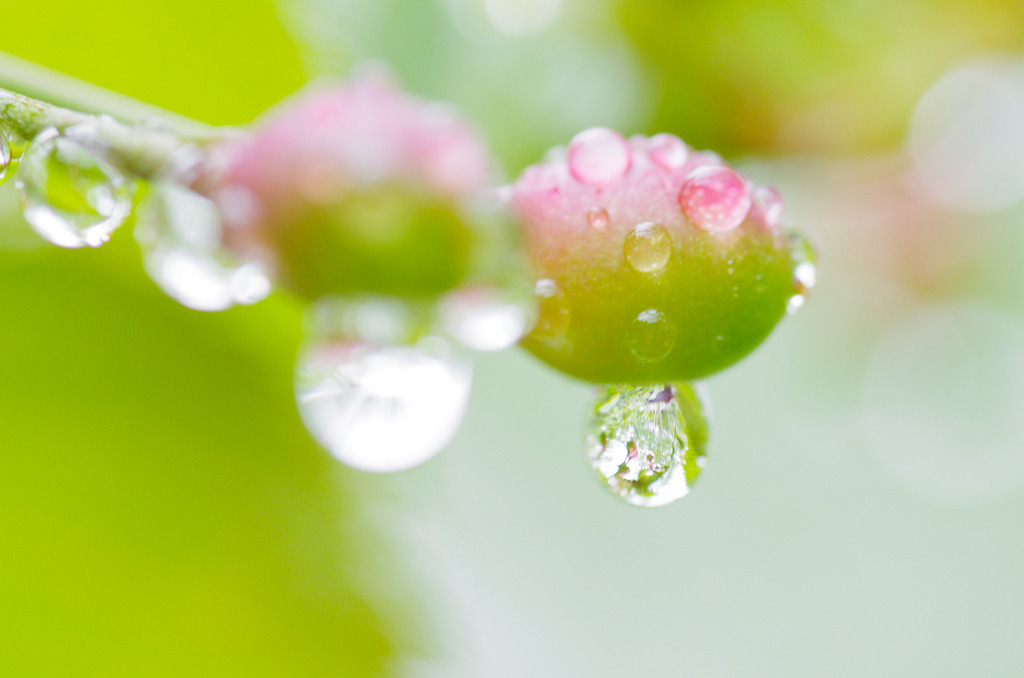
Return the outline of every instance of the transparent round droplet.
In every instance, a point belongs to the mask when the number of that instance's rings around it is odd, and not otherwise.
[[[608,225],[610,220],[608,212],[603,208],[594,208],[589,211],[587,215],[587,221],[590,226],[598,230],[604,230]]]
[[[655,309],[648,309],[640,313],[631,325],[629,332],[628,343],[633,354],[640,362],[651,363],[660,361],[667,357],[674,347],[677,339],[677,330],[673,323],[667,319],[663,313]]]
[[[665,228],[655,222],[645,222],[638,225],[626,238],[624,242],[624,256],[631,267],[642,273],[651,273],[663,270],[669,261],[672,251],[672,242],[671,237]]]
[[[662,133],[651,137],[648,142],[649,154],[653,162],[666,169],[678,169],[686,163],[688,155],[688,149],[685,143],[675,135]]]
[[[625,502],[642,507],[662,506],[685,496],[704,468],[709,429],[707,396],[699,385],[679,384],[647,386],[623,385],[603,387],[597,392],[586,442],[588,459],[602,485]]]
[[[810,291],[816,284],[817,263],[815,250],[808,238],[798,232],[794,231],[789,234],[791,257],[793,261],[793,284],[795,293],[789,300],[786,311],[791,314],[802,307]]]
[[[599,183],[611,181],[620,178],[630,167],[632,163],[631,151],[627,140],[619,133],[607,128],[591,128],[576,135],[570,143],[568,151],[568,161],[570,173],[577,179],[586,183]]]
[[[724,232],[735,228],[741,224],[746,217],[751,207],[751,197],[747,181],[732,169],[722,166],[704,166],[692,172],[682,186],[679,196],[679,204],[687,218],[698,227],[711,232]]]
[[[506,349],[516,344],[535,319],[536,311],[533,297],[518,297],[513,291],[507,291],[496,288],[480,287],[450,293],[440,302],[439,314],[442,325],[450,335],[469,348],[480,351],[494,351]]]
[[[63,135],[52,128],[43,131],[31,142],[20,161],[19,176],[17,183],[25,218],[42,237],[55,245],[71,248],[102,245],[109,240],[110,234],[123,223],[131,212],[133,185],[84,140],[90,136],[90,130],[79,127],[67,129]]]
[[[329,342],[312,346],[300,358],[295,376],[296,398],[301,418],[314,438],[340,461],[356,469],[379,473],[402,471],[424,463],[445,447],[456,433],[466,407],[471,383],[471,366],[455,355],[449,342],[436,337],[427,337],[413,346],[376,346],[363,343]]]
[[[5,130],[0,127],[0,184],[2,184],[5,180],[11,176],[13,159],[11,145]]]
[[[257,303],[271,292],[270,280],[263,264],[253,261],[241,261],[221,246],[222,220],[218,208],[211,200],[173,182],[153,183],[139,212],[135,234],[142,250],[146,269],[150,276],[166,294],[189,308],[204,311],[220,311],[232,306]]]
[[[531,331],[533,336],[548,340],[560,340],[564,339],[569,326],[571,314],[567,299],[554,281],[550,279],[541,279],[535,284],[534,295],[537,301],[537,320]]]
[[[752,203],[749,217],[767,229],[776,229],[780,225],[784,208],[784,201],[780,193],[772,187],[761,186],[756,188],[752,194]]]

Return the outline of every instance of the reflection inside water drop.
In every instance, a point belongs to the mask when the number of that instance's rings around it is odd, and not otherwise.
[[[587,442],[588,459],[603,486],[627,503],[643,507],[662,506],[686,495],[704,467],[709,430],[707,399],[700,385],[680,384],[676,385],[641,386],[623,385],[602,388],[597,395]]]
[[[220,311],[237,304],[252,304],[265,298],[272,289],[269,278],[261,263],[239,261],[221,246],[222,220],[219,210],[212,201],[184,187],[168,181],[151,184],[146,200],[140,208],[135,234],[143,253],[147,272],[166,294],[189,308],[204,311]]]
[[[457,431],[467,403],[471,379],[471,365],[453,353],[451,345],[436,337],[427,337],[413,346],[377,346],[356,342],[326,342],[312,346],[300,359],[295,376],[296,400],[301,417],[313,437],[338,459],[351,467],[370,472],[384,473],[409,469],[427,461],[445,447]]]
[[[96,247],[108,241],[111,233],[122,224],[131,212],[133,185],[86,142],[92,131],[87,124],[71,127],[62,134],[52,128],[44,130],[31,142],[20,161],[19,176],[16,186],[19,192],[25,218],[42,237],[55,245],[72,248],[87,246]]]

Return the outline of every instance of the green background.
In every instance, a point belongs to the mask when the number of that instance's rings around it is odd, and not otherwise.
[[[189,311],[166,299],[144,275],[137,247],[126,232],[98,251],[66,251],[36,243],[18,215],[11,181],[0,189],[0,676],[622,676],[1015,676],[1024,661],[1024,539],[1024,433],[1017,424],[1024,360],[1020,207],[980,216],[903,208],[898,160],[916,100],[944,70],[976,54],[1024,47],[1024,11],[1010,3],[872,2],[565,2],[554,24],[539,34],[513,39],[496,33],[476,0],[229,2],[130,3],[45,1],[0,3],[5,51],[211,124],[244,125],[319,73],[341,74],[362,57],[388,60],[412,90],[463,105],[487,134],[510,175],[587,125],[613,125],[628,133],[675,132],[696,146],[727,151],[753,178],[782,188],[791,218],[816,231],[822,252],[821,283],[806,306],[749,359],[710,383],[716,416],[707,470],[691,496],[668,508],[645,512],[619,504],[594,485],[580,448],[589,391],[516,351],[478,357],[470,409],[456,441],[433,462],[398,476],[374,477],[342,469],[308,437],[294,410],[290,373],[301,335],[301,306],[282,294],[253,307],[212,314]]]

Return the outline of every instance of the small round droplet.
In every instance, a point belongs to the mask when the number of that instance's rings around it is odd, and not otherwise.
[[[630,266],[641,273],[651,273],[663,270],[671,257],[672,249],[672,242],[671,237],[665,228],[653,222],[645,222],[638,225],[626,238],[624,242],[624,255]]]
[[[631,151],[627,140],[616,131],[605,128],[591,128],[576,135],[570,143],[568,151],[568,163],[571,174],[580,181],[587,183],[601,183],[617,179],[627,172],[632,163]]]
[[[549,342],[564,340],[570,321],[570,309],[564,294],[552,279],[541,279],[535,284],[534,295],[538,303],[537,321],[530,334]]]
[[[10,143],[4,129],[0,128],[0,185],[10,176],[9,172],[12,168],[12,153]]]
[[[761,186],[756,188],[752,194],[752,203],[750,213],[750,218],[770,230],[777,229],[780,225],[784,207],[784,201],[780,193],[772,187]]]
[[[512,293],[494,288],[473,288],[448,294],[441,303],[439,311],[442,325],[448,333],[468,348],[480,351],[494,351],[506,349],[516,344],[534,319],[533,299],[516,299]]]
[[[253,261],[241,261],[221,247],[222,221],[219,209],[211,200],[173,182],[154,182],[139,212],[135,235],[143,252],[145,267],[150,276],[166,294],[189,308],[204,311],[221,311],[234,305],[257,303],[271,292],[270,279],[261,263]]]
[[[608,225],[610,220],[608,212],[603,208],[594,208],[589,211],[587,215],[587,221],[590,226],[598,230],[604,230]]]
[[[657,164],[666,169],[678,169],[686,163],[688,152],[686,144],[675,135],[662,133],[651,137],[648,143],[650,157]]]
[[[639,314],[630,327],[629,344],[631,352],[640,361],[646,363],[652,363],[660,361],[667,357],[674,347],[677,339],[677,331],[675,326],[665,317],[663,313],[655,309],[648,309]]]
[[[712,232],[724,232],[735,228],[741,224],[751,208],[751,197],[746,180],[730,168],[722,166],[704,166],[692,172],[682,186],[679,196],[679,204],[688,219],[702,229]]]
[[[793,284],[795,293],[789,300],[787,307],[787,312],[792,314],[802,307],[810,291],[816,285],[816,273],[817,269],[815,249],[809,240],[797,231],[789,233],[790,243],[790,251],[793,262]]]
[[[699,387],[689,384],[642,386],[624,385],[603,387],[597,394],[586,443],[588,459],[602,485],[626,503],[643,507],[663,506],[686,495],[703,470],[709,431],[706,396]]]
[[[356,469],[378,473],[396,472],[418,466],[434,456],[447,445],[458,429],[468,400],[472,371],[468,363],[456,357],[447,341],[429,336],[413,347],[399,346],[380,347],[362,343],[330,342],[313,346],[302,355],[296,371],[296,400],[301,417],[313,437],[340,461]]]
[[[97,247],[108,241],[111,233],[121,225],[131,212],[133,186],[124,176],[83,140],[90,136],[90,130],[77,127],[67,129],[63,134],[52,128],[42,131],[30,144],[20,161],[19,178],[16,184],[21,199],[24,217],[42,237],[55,245],[71,248],[87,246]]]

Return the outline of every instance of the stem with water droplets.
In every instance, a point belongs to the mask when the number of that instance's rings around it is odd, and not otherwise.
[[[28,141],[42,131],[52,127],[62,131],[77,125],[87,124],[89,141],[101,147],[110,160],[137,178],[150,179],[159,175],[175,154],[188,145],[213,138],[216,134],[214,128],[72,78],[56,73],[0,52],[0,83],[38,95],[50,101],[57,101],[104,115],[94,115],[66,108],[7,89],[0,88],[0,131],[7,130]],[[138,126],[114,120],[112,114],[133,122],[156,118],[168,124],[166,128]]]

